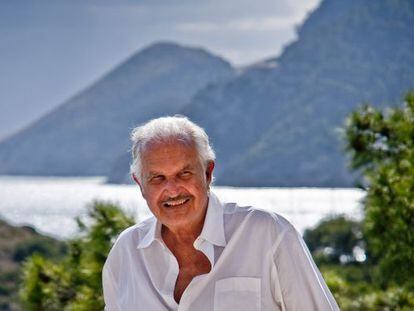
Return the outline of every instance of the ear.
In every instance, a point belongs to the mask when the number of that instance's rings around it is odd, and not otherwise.
[[[131,176],[132,178],[135,182],[137,184],[140,186],[141,186],[139,180],[135,174],[136,173],[132,173]]]
[[[142,186],[139,180],[135,174],[133,173],[132,172],[131,176],[135,182],[140,188],[141,192],[144,198],[144,194]]]
[[[206,170],[206,179],[209,186],[212,181],[212,179],[213,171],[215,166],[215,162],[214,161],[210,161],[207,165]]]

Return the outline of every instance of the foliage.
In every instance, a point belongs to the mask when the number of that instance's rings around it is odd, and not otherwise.
[[[339,262],[331,257],[319,257],[318,252],[326,246],[331,247],[336,253],[347,252],[353,249],[353,245],[360,243],[364,238],[360,236],[361,231],[355,231],[355,227],[360,230],[361,223],[346,219],[342,216],[336,216],[321,221],[315,228],[306,230],[304,237],[314,258],[315,258],[327,284],[334,296],[342,311],[375,310],[412,310],[414,307],[414,294],[410,289],[403,287],[390,286],[386,288],[382,288],[380,283],[377,283],[373,278],[376,274],[377,267],[375,262],[371,260],[367,260],[363,262],[349,261],[351,262]],[[345,246],[341,245],[343,242]]]
[[[329,288],[331,289],[342,311],[388,310],[395,310],[404,311],[413,310],[414,306],[414,293],[406,288],[396,287],[391,287],[384,290],[366,282],[362,279],[358,280],[355,279],[349,280],[352,270],[347,271],[347,268],[336,266],[338,267],[328,267],[322,268],[322,272]]]
[[[28,226],[17,227],[11,225],[0,219],[0,310],[15,311],[20,310],[18,303],[18,290],[21,280],[21,263],[29,256],[35,254],[39,254],[47,258],[53,258],[60,259],[67,251],[65,243],[54,239],[50,237],[41,235],[34,229]]]
[[[346,147],[351,157],[353,167],[363,174],[367,188],[367,194],[365,200],[365,220],[364,225],[369,246],[373,253],[379,260],[379,269],[378,278],[383,285],[395,283],[414,289],[414,147],[414,91],[407,94],[404,107],[391,109],[383,112],[367,105],[352,114],[347,121],[345,130],[347,143]]]
[[[78,217],[77,221],[82,233],[79,237],[69,242],[69,251],[67,256],[57,264],[38,256],[32,256],[24,265],[23,286],[21,290],[21,298],[26,310],[86,310],[90,311],[103,309],[104,304],[102,294],[101,273],[104,262],[112,244],[119,233],[134,222],[132,217],[124,214],[118,206],[108,203],[96,202],[89,207],[88,219],[83,220]]]
[[[363,241],[368,251],[368,260],[359,264],[339,265],[333,260],[320,261],[322,273],[342,310],[414,310],[414,268],[412,264],[414,260],[414,115],[414,92],[407,93],[405,107],[380,111],[367,105],[352,113],[348,119],[345,130],[347,149],[351,158],[353,168],[359,171],[364,178],[362,182],[367,192],[364,202],[365,216],[361,237],[356,225],[340,217],[323,221],[315,228],[306,232],[305,237],[308,241],[310,249],[318,260],[318,250],[330,247],[336,252],[349,253],[350,247]]]
[[[67,250],[66,248],[66,244],[62,243],[51,243],[43,237],[37,237],[22,241],[17,244],[15,249],[13,252],[13,259],[17,262],[21,262],[28,257],[34,254],[40,254],[47,258],[58,258],[65,254]]]
[[[325,263],[337,263],[335,264],[359,261],[364,261],[366,258],[359,258],[355,251],[359,250],[364,253],[365,242],[363,241],[361,223],[357,221],[348,219],[342,215],[322,220],[316,228],[304,230],[304,239],[315,260],[318,264]]]

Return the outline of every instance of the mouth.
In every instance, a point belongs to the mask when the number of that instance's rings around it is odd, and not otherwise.
[[[164,201],[162,204],[163,207],[170,208],[174,208],[179,207],[187,203],[190,199],[190,198],[186,197],[188,198],[182,198],[170,200]]]

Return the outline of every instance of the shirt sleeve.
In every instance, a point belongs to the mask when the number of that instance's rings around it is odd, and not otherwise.
[[[289,227],[281,234],[283,235],[276,243],[274,247],[273,256],[278,284],[274,287],[278,289],[283,310],[291,311],[302,310],[316,310],[320,311],[329,310],[340,310],[334,298],[315,264],[309,251],[304,241],[300,235],[293,227]]]
[[[105,311],[121,311],[121,308],[118,303],[118,299],[119,295],[118,291],[118,287],[112,271],[108,259],[103,268],[102,273],[102,278],[103,292],[105,304]]]

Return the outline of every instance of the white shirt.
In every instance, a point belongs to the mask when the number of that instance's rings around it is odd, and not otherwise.
[[[103,270],[103,285],[106,310],[111,311],[147,310],[151,311],[174,310],[216,310],[236,311],[250,310],[339,310],[337,305],[314,262],[302,238],[291,224],[280,215],[248,207],[240,207],[233,203],[222,204],[214,194],[210,194],[209,203],[203,228],[201,233],[194,243],[194,247],[206,255],[212,267],[209,273],[195,277],[184,291],[179,304],[174,301],[174,289],[179,271],[177,260],[164,243],[161,236],[161,224],[153,217],[122,232],[111,250]]]

